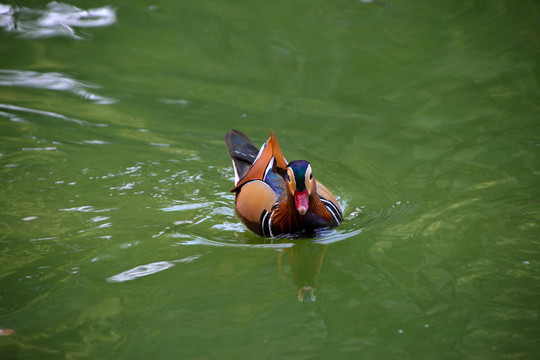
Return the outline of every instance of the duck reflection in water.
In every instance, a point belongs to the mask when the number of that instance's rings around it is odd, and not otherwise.
[[[309,243],[296,243],[291,247],[283,249],[279,255],[278,260],[278,267],[279,273],[282,279],[286,278],[282,271],[282,264],[283,256],[287,253],[290,264],[290,271],[293,283],[297,289],[298,301],[303,302],[306,294],[310,294],[306,301],[316,301],[315,291],[318,289],[318,278],[326,251],[328,246],[323,244]]]

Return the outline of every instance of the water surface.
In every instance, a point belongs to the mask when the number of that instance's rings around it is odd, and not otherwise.
[[[169,358],[196,359],[361,359],[531,359],[540,351],[539,135],[540,71],[540,7],[535,1],[411,2],[380,1],[158,2],[87,1],[3,3],[0,13],[0,329],[11,329],[0,336],[1,359],[128,359]],[[222,138],[231,127],[245,132],[259,145],[275,130],[287,160],[306,159],[312,163],[315,177],[333,191],[344,209],[345,223],[312,239],[263,239],[246,231],[234,214],[233,173]]]

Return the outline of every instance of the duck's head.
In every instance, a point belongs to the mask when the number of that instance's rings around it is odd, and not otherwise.
[[[316,190],[315,180],[312,174],[311,166],[308,161],[301,160],[297,160],[291,162],[287,165],[285,179],[288,193],[294,197],[295,207],[300,215],[304,215],[307,211],[309,207],[309,198],[312,193],[317,191]]]

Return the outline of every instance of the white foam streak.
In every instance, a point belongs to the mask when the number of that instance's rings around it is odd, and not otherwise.
[[[186,263],[191,262],[201,257],[203,255],[194,255],[182,259],[171,261],[164,261],[156,262],[138,266],[134,268],[115,275],[108,278],[107,279],[108,282],[123,282],[133,280],[142,277],[154,274],[173,267],[177,263]]]
[[[16,33],[25,38],[69,37],[75,39],[83,39],[76,32],[75,28],[103,27],[113,25],[116,21],[116,11],[112,8],[108,6],[85,10],[69,4],[54,1],[47,4],[44,10],[38,9],[0,4],[0,26],[4,31]]]
[[[71,118],[60,114],[47,111],[39,110],[17,106],[9,104],[4,104],[0,103],[0,109],[4,109],[14,111],[24,112],[36,114],[54,118],[62,120],[76,123],[79,125],[86,126],[107,127],[107,124],[94,124],[83,120]],[[5,113],[0,113],[1,116]]]
[[[106,280],[109,282],[123,282],[133,280],[137,278],[153,274],[167,269],[175,265],[170,262],[166,261],[157,262],[138,266],[134,268],[110,277]]]
[[[88,91],[88,88],[99,88],[99,86],[92,84],[79,81],[72,78],[64,74],[54,72],[46,73],[41,73],[33,71],[7,70],[0,70],[0,86],[23,87],[35,88],[47,90],[62,91],[74,94],[83,98],[94,102],[98,104],[112,104],[118,101],[110,98],[100,96]]]

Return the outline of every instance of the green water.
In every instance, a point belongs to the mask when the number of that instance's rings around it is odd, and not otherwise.
[[[540,4],[535,1],[254,1],[89,1],[65,4],[30,1],[0,5],[0,327],[15,333],[0,337],[0,359],[533,359],[540,353]],[[287,160],[310,160],[315,177],[332,190],[344,207],[345,223],[313,240],[262,239],[246,231],[234,214],[233,173],[222,137],[233,127],[246,133],[259,145],[275,130]],[[317,288],[312,302],[308,290],[299,302],[297,288],[306,285]]]

